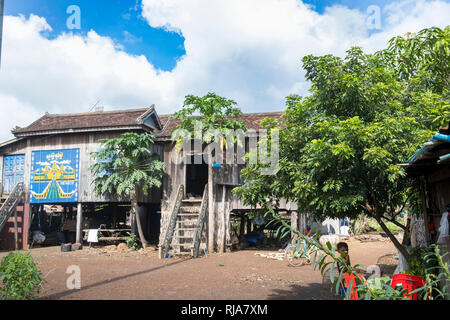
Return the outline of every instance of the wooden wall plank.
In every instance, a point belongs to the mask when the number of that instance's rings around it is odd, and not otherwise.
[[[89,172],[89,167],[96,161],[90,156],[91,152],[97,152],[101,145],[100,139],[117,137],[124,132],[96,132],[85,134],[80,133],[74,134],[67,134],[45,137],[34,137],[22,140],[7,147],[3,148],[0,154],[2,160],[5,155],[25,154],[25,190],[29,190],[31,175],[31,155],[33,151],[64,149],[80,149],[79,178],[79,201],[84,203],[93,202],[101,203],[121,201],[122,202],[129,202],[128,198],[120,199],[109,197],[102,197],[94,195],[93,175]],[[157,189],[151,192],[147,197],[141,197],[139,200],[144,203],[159,203],[161,196],[161,190]],[[155,146],[151,149],[162,156],[163,146]]]

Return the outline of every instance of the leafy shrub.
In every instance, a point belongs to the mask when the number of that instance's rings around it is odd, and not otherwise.
[[[448,263],[444,261],[446,256],[450,253],[447,251],[441,253],[439,246],[434,244],[423,256],[424,263],[426,267],[424,277],[427,280],[424,286],[414,291],[413,293],[418,293],[419,299],[430,300],[448,300],[448,287],[450,283],[450,272]]]
[[[0,288],[0,299],[5,300],[27,300],[36,298],[42,287],[43,280],[42,280],[40,271],[37,267],[33,259],[29,253],[19,253],[11,253],[3,258],[0,267],[0,280],[3,284]]]
[[[392,289],[391,284],[392,279],[389,277],[380,277],[367,280],[364,284],[357,286],[358,293],[363,300],[404,300],[403,296],[407,291],[404,289]]]
[[[129,248],[133,250],[137,250],[138,248],[138,242],[136,234],[131,234],[130,236],[126,238],[126,242]]]
[[[421,277],[426,277],[428,270],[429,270],[436,266],[436,264],[431,264],[425,260],[425,256],[433,251],[427,248],[418,247],[410,249],[410,257],[409,261],[410,269],[403,271],[403,274],[408,274]]]

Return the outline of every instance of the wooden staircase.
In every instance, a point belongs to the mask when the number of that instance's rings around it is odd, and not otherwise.
[[[25,196],[24,185],[22,181],[16,185],[11,193],[6,197],[1,196],[0,219],[0,233],[10,217],[14,214],[16,214],[16,210],[18,205],[24,202],[24,194]]]
[[[194,259],[198,257],[202,240],[202,235],[206,219],[206,215],[208,204],[208,188],[206,184],[203,199],[183,199],[184,193],[184,186],[180,187],[179,193],[174,207],[163,247],[162,257],[166,257],[171,247],[174,255],[191,255]]]
[[[177,216],[176,226],[174,231],[174,235],[172,240],[171,247],[173,248],[174,254],[179,255],[193,255],[192,249],[193,249],[194,234],[197,229],[197,226],[200,213],[202,200],[201,199],[195,200],[183,199],[179,212]]]

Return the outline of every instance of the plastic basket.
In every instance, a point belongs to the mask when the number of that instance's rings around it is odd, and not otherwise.
[[[407,274],[397,274],[392,277],[391,287],[395,289],[397,285],[401,284],[403,288],[403,289],[407,289],[407,291],[404,296],[405,297],[410,293],[415,290],[425,285],[426,280],[425,278]],[[417,293],[415,293],[411,295],[409,297],[410,300],[417,300]]]

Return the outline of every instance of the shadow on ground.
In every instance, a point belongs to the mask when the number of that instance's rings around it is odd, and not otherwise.
[[[313,283],[305,286],[299,285],[291,285],[289,290],[285,290],[277,289],[273,290],[273,294],[269,295],[268,300],[343,300],[343,298],[335,295],[328,289],[324,285],[317,283]]]
[[[149,269],[129,274],[114,278],[102,281],[85,286],[80,289],[76,291],[77,293],[96,287],[100,286],[132,277],[150,273],[158,270],[176,265],[191,260],[189,259],[184,259],[165,265],[163,265]],[[73,289],[57,293],[47,296],[41,298],[40,300],[57,300],[74,293]]]

